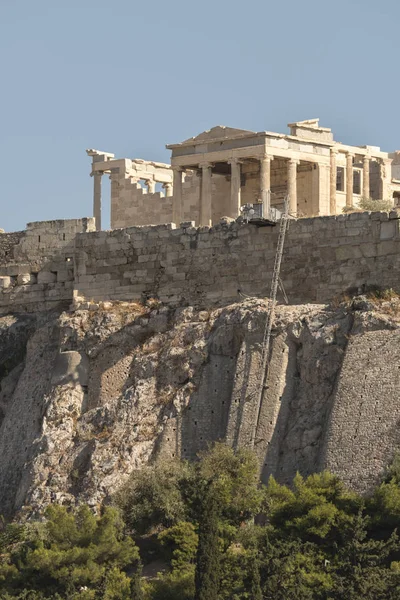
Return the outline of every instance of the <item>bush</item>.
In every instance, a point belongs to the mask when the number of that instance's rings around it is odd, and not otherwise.
[[[153,530],[170,527],[179,522],[185,520],[186,509],[182,494],[182,484],[190,475],[190,468],[188,464],[176,461],[157,463],[153,466],[144,468],[133,473],[127,482],[114,498],[122,510],[126,522],[133,531],[139,534],[145,534]]]
[[[178,571],[173,571],[172,573],[164,575],[153,581],[145,586],[145,600],[193,600],[194,596],[194,568],[182,572]]]
[[[393,206],[393,202],[389,200],[378,200],[364,197],[359,200],[358,205],[350,206],[346,206],[341,210],[345,213],[352,212],[361,212],[365,211],[372,212],[386,212],[392,210]]]

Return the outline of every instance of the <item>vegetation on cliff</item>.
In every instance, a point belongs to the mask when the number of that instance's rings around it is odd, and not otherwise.
[[[38,599],[61,598],[73,599],[200,600],[359,600],[394,600],[400,598],[400,542],[397,531],[400,521],[400,467],[396,460],[384,481],[367,499],[347,490],[338,478],[326,472],[305,478],[297,475],[291,487],[280,485],[271,477],[268,486],[259,486],[256,458],[249,452],[242,450],[237,453],[218,443],[194,464],[172,462],[135,472],[117,496],[114,507],[103,507],[100,516],[95,516],[83,505],[72,512],[61,506],[51,505],[37,521],[26,524],[13,523],[4,527],[0,537],[0,598]]]

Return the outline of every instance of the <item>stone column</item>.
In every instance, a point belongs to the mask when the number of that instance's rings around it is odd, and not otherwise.
[[[336,195],[337,187],[337,156],[338,152],[335,148],[331,148],[330,155],[330,204],[329,206],[331,215],[335,215],[337,211]]]
[[[273,160],[272,156],[264,155],[260,161],[260,193],[261,199],[263,206],[263,214],[264,218],[269,218],[270,214],[271,202],[271,160]]]
[[[178,227],[182,220],[182,168],[178,167],[173,167],[173,209],[172,220]]]
[[[201,170],[201,186],[200,209],[200,226],[212,226],[212,165],[209,163],[202,163],[198,166],[200,166]]]
[[[146,184],[148,193],[151,194],[155,193],[155,189],[156,183],[154,180],[146,180],[145,182]]]
[[[353,162],[354,154],[347,152],[346,155],[346,207],[353,207]]]
[[[109,177],[110,181],[111,202],[110,213],[110,223],[111,229],[117,228],[122,226],[120,220],[121,216],[120,189],[120,178],[119,169],[111,169]],[[132,181],[131,177],[128,181]]]
[[[289,199],[289,211],[292,216],[297,216],[297,166],[299,163],[299,161],[295,159],[290,159],[288,162],[288,187],[287,187]]]
[[[390,190],[391,176],[391,167],[392,159],[385,159],[381,158],[383,159],[379,159],[380,183],[380,199],[385,200],[390,200],[392,195]]]
[[[364,198],[369,199],[370,197],[370,157],[368,156],[364,156],[363,161],[363,189],[362,193]]]
[[[98,171],[93,171],[92,175],[94,179],[94,184],[93,207],[93,214],[95,221],[96,230],[99,231],[101,230],[101,182],[103,173]]]
[[[235,219],[241,214],[240,210],[241,206],[241,170],[240,163],[238,159],[233,159],[227,162],[231,165],[231,175],[230,198],[230,206],[229,217]]]
[[[173,195],[172,188],[172,183],[164,183],[163,186],[162,186],[165,191],[165,195],[166,197],[170,197]]]

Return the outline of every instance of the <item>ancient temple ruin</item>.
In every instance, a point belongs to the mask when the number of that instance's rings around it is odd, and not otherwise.
[[[167,145],[171,153],[171,164],[147,161],[140,159],[118,159],[112,154],[94,150],[86,151],[92,158],[92,174],[94,181],[94,213],[97,229],[101,229],[101,181],[103,174],[109,174],[111,181],[111,228],[174,222],[195,221],[196,225],[207,226],[219,222],[222,217],[237,218],[241,213],[241,207],[249,203],[263,206],[264,216],[268,216],[270,208],[281,208],[285,195],[290,196],[290,212],[293,216],[304,217],[340,214],[344,207],[356,206],[362,197],[389,200],[395,205],[400,197],[400,152],[388,153],[375,146],[349,146],[335,141],[331,129],[320,127],[318,118],[289,124],[290,134],[273,133],[268,131],[256,132],[219,126],[180,143]]]

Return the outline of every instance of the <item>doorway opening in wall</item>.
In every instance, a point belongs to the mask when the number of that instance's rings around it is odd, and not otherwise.
[[[345,172],[344,167],[337,167],[336,187],[337,192],[338,191],[344,191],[345,179]]]
[[[400,191],[394,191],[393,194],[393,203],[394,207],[400,207]]]
[[[102,183],[101,181],[102,189],[102,205],[101,210],[102,230],[109,230],[111,227],[111,183],[110,178],[108,173],[105,173],[102,177]]]

